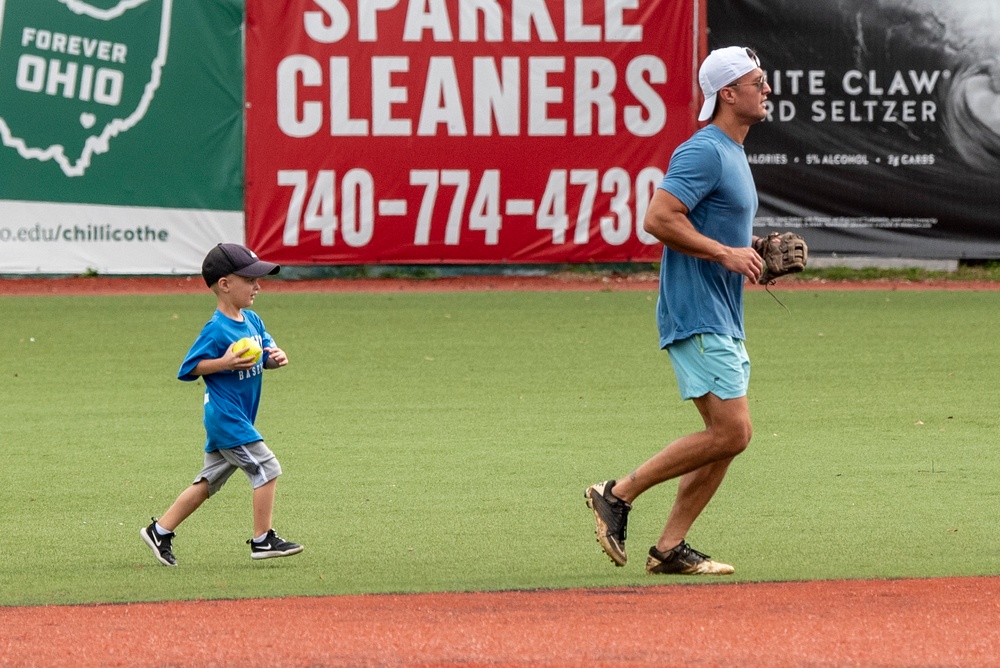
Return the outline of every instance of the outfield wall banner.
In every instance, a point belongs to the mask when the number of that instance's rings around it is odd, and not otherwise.
[[[242,0],[0,0],[0,274],[44,273],[197,274],[206,250],[221,241],[243,241]]]
[[[365,3],[334,0],[247,0],[247,92],[246,207],[248,243],[268,259],[291,264],[518,263],[604,262],[659,259],[661,246],[640,228],[644,211],[675,147],[695,130],[694,86],[703,12],[699,3],[683,0],[374,0]]]
[[[833,0],[813,3],[794,0],[711,0],[708,7],[711,47],[742,43],[758,49],[771,86],[768,120],[751,131],[745,144],[760,194],[757,234],[772,229],[801,230],[813,252],[919,258],[1000,259],[1000,14],[996,0]]]

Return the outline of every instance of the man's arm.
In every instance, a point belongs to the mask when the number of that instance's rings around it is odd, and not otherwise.
[[[729,247],[698,232],[687,217],[688,208],[674,196],[661,188],[657,188],[648,207],[643,223],[644,230],[656,238],[672,250],[701,259],[719,263],[728,270],[743,275],[755,284],[759,279],[763,270],[763,263],[759,254],[750,247],[742,248]]]

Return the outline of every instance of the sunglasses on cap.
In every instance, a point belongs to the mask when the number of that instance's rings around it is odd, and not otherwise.
[[[751,82],[735,83],[727,85],[726,87],[737,87],[745,85],[749,85],[756,86],[761,92],[766,84],[767,86],[767,77],[765,73],[759,79]],[[758,67],[760,67],[760,60],[756,53],[751,48],[745,48],[746,56]]]
[[[737,87],[747,85],[755,86],[759,90],[763,90],[764,86],[766,86],[768,82],[766,74],[764,74],[758,79],[750,82],[736,83],[730,84],[725,87]]]

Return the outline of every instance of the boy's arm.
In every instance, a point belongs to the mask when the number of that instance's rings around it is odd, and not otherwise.
[[[288,364],[288,359],[286,354],[282,349],[272,346],[270,347],[265,347],[264,351],[268,353],[268,358],[265,363],[263,368],[270,369],[274,369],[282,367]]]
[[[208,375],[222,371],[245,370],[252,368],[256,362],[253,357],[247,358],[241,357],[237,354],[245,351],[234,351],[231,345],[222,357],[214,359],[207,359],[199,361],[195,367],[188,374],[192,376],[203,376]]]

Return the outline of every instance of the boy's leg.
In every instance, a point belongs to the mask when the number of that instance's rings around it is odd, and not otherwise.
[[[203,468],[190,486],[181,493],[160,519],[142,530],[142,536],[147,545],[151,548],[159,561],[165,565],[176,566],[176,560],[172,553],[172,540],[174,536],[174,530],[216,491],[222,487],[237,467],[232,466],[216,451],[205,453]],[[157,524],[160,530],[168,532],[164,534],[157,530]]]
[[[159,525],[164,529],[172,532],[203,503],[209,498],[209,484],[207,480],[201,479],[184,490],[158,521]]]
[[[265,534],[272,528],[273,518],[273,510],[276,486],[277,479],[273,479],[265,484],[253,490],[254,537],[259,537]]]
[[[276,534],[272,526],[273,509],[277,479],[275,478],[258,487],[254,488],[253,495],[254,523],[254,538],[247,541],[251,548],[251,558],[255,560],[295,555],[302,552],[304,548],[299,544],[285,540]],[[262,538],[259,542],[256,538]]]
[[[276,534],[273,528],[273,511],[277,478],[282,474],[281,467],[274,455],[261,440],[260,441],[223,451],[223,456],[230,462],[244,471],[253,488],[253,512],[254,536],[246,542],[251,545],[251,558],[255,560],[295,555],[304,550],[301,545],[285,540]]]
[[[174,529],[200,506],[209,495],[209,484],[207,480],[201,479],[182,492],[160,520],[153,519],[153,523],[141,530],[140,534],[147,546],[152,550],[158,561],[167,566],[176,566],[177,562],[172,552],[172,540],[174,536]],[[168,532],[163,534],[160,530]]]
[[[253,488],[252,496],[254,538],[262,536],[272,529],[276,482],[282,471],[278,460],[262,440],[228,449],[219,451],[221,456],[233,467],[242,470]]]

